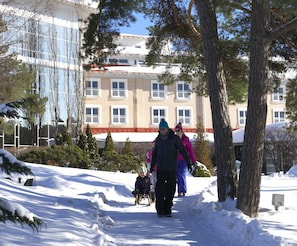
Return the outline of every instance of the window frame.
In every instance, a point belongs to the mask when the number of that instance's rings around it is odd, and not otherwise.
[[[278,102],[283,103],[285,100],[285,86],[281,85],[277,88],[274,88],[272,92],[272,101],[274,102]]]
[[[89,79],[85,80],[85,95],[88,97],[100,97],[101,95],[101,80],[99,79]],[[96,82],[97,83],[97,87],[98,88],[94,89],[93,84],[94,83]],[[89,83],[87,82],[91,83],[91,87],[88,87],[87,83]],[[88,89],[91,93],[89,94],[87,93]],[[97,91],[97,95],[93,93],[96,91]]]
[[[180,81],[176,82],[176,98],[179,100],[191,100],[191,93],[192,87],[192,83],[187,83],[183,81]],[[179,90],[179,86],[182,86],[182,90]],[[185,86],[188,86],[188,89],[185,88]]]
[[[111,98],[114,98],[123,99],[127,98],[128,92],[128,83],[127,79],[117,79],[113,78],[115,79],[111,79],[110,85],[111,93]],[[117,88],[115,88],[113,87],[114,83],[117,83]],[[122,84],[122,82],[124,86],[123,89],[120,88],[120,84]],[[117,92],[116,94],[113,92]]]
[[[273,120],[272,118],[273,123],[277,123],[284,122],[286,121],[286,117],[285,110],[279,108],[275,108],[274,110],[273,108]],[[279,115],[277,118],[275,115],[277,112]],[[280,116],[280,114],[283,114],[283,117]],[[276,120],[277,119],[279,120]]]
[[[177,107],[176,111],[176,115],[177,123],[181,122],[184,125],[192,125],[193,119],[193,111],[192,107]],[[180,117],[179,112],[182,110],[184,114],[186,112],[184,111],[189,111],[189,116],[181,116]],[[184,121],[187,119],[188,119],[188,122]]]
[[[151,80],[151,98],[155,100],[165,100],[167,97],[167,86],[163,83],[161,83],[156,80]],[[154,85],[157,85],[158,88],[156,89],[154,89]],[[164,87],[163,90],[159,88],[161,87],[160,86]],[[163,97],[162,95],[163,92]]]
[[[247,115],[247,108],[238,108],[237,111],[237,124],[240,126],[244,126],[246,125]],[[243,116],[239,115],[241,114],[242,111],[244,114]],[[244,123],[241,122],[244,121]]]
[[[84,120],[86,124],[101,124],[101,106],[99,105],[85,105],[84,114],[85,120]],[[94,109],[97,109],[98,111],[98,115],[96,116],[98,119],[98,121],[94,121]],[[87,109],[91,109],[91,114],[87,114]],[[88,117],[91,117],[91,121],[87,121]],[[91,116],[88,116],[89,115]]]
[[[168,113],[168,108],[166,107],[155,106],[151,108],[151,113],[152,125],[158,125],[163,118],[166,122],[167,121]],[[155,116],[154,111],[158,110],[158,114],[159,115]],[[164,115],[160,114],[160,111],[164,111]]]
[[[128,106],[118,105],[115,105],[111,106],[111,121],[113,125],[127,125],[128,123]],[[121,115],[122,114],[117,114],[117,119],[120,121],[116,122],[115,120],[115,116],[114,111],[115,109],[120,110],[118,111],[124,110],[125,114],[124,116],[124,122],[121,122],[121,118],[123,118]]]

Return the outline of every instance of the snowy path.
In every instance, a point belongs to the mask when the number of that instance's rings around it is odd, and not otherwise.
[[[173,210],[173,214],[171,218],[158,218],[153,205],[151,207],[145,206],[129,207],[121,211],[109,213],[116,222],[116,226],[108,232],[117,239],[114,245],[214,245],[224,245],[221,238],[208,238],[213,233],[210,228],[204,227],[202,223],[194,219],[192,221],[188,218],[192,215],[186,212],[187,201],[192,200],[191,196],[183,199],[175,198],[176,203]],[[190,229],[195,226],[195,233]],[[197,227],[201,227],[201,230],[197,229]]]
[[[183,198],[174,197],[173,217],[158,218],[154,206],[134,205],[134,198],[131,193],[137,175],[130,173],[108,172],[69,168],[64,168],[34,164],[29,164],[35,175],[35,182],[33,186],[29,187],[24,186],[16,181],[0,178],[0,196],[10,200],[21,213],[33,212],[44,221],[45,225],[38,233],[25,225],[23,229],[20,225],[9,222],[0,224],[1,236],[0,246],[58,246],[99,246],[162,245],[219,246],[223,245],[236,246],[256,246],[260,245],[279,246],[297,246],[296,234],[297,228],[296,216],[297,184],[297,168],[295,177],[263,177],[261,190],[260,215],[256,220],[243,215],[241,211],[236,209],[234,200],[228,199],[223,203],[217,202],[217,192],[216,177],[206,178],[200,178],[188,177],[188,194]],[[271,197],[273,193],[281,193],[285,195],[285,205],[276,212],[271,203]],[[20,203],[24,208],[20,209]]]
[[[126,202],[118,204],[109,208],[107,214],[111,217],[115,225],[104,232],[115,240],[109,244],[112,245],[124,246],[129,245],[206,245],[210,246],[223,245],[227,245],[226,239],[216,236],[209,239],[209,235],[213,234],[213,230],[205,220],[206,219],[199,219],[199,215],[193,213],[190,206],[197,201],[199,195],[198,193],[204,188],[208,186],[211,180],[207,179],[205,183],[203,182],[200,187],[189,187],[189,191],[186,197],[182,198],[174,197],[173,213],[171,218],[163,217],[161,218],[157,217],[154,204],[147,206],[145,200],[142,205],[134,206],[134,198],[128,198]],[[130,233],[127,233],[127,228],[131,228]],[[202,229],[197,231],[197,227]]]

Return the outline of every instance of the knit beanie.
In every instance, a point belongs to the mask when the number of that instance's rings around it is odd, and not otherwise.
[[[159,129],[164,128],[169,129],[169,127],[167,123],[163,118],[159,124]]]
[[[183,130],[182,127],[182,123],[178,123],[175,127],[176,131],[177,129],[181,131]]]

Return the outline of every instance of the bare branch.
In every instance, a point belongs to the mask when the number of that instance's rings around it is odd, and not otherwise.
[[[292,30],[297,29],[297,17],[294,18],[283,25],[281,26],[269,33],[267,41],[269,42],[275,39],[280,36],[282,36]]]
[[[187,19],[188,18],[189,25],[194,34],[198,37],[201,38],[201,34],[195,27],[192,21],[191,17],[191,13],[193,5],[195,1],[196,0],[191,0],[189,4]]]
[[[294,44],[287,36],[281,35],[282,38],[286,41],[288,45],[297,51],[297,44]]]

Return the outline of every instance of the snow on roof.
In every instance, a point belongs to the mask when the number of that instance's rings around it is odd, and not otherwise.
[[[179,74],[180,70],[180,67],[176,66],[169,68],[171,69],[166,68],[166,66],[159,66],[155,67],[147,66],[106,66],[105,69],[109,71],[117,71],[135,73],[143,73],[160,74],[165,72],[169,72],[172,74]],[[94,69],[93,71],[95,71]]]
[[[235,130],[232,132],[233,138],[233,143],[235,144],[239,144],[243,143],[244,139],[244,134],[245,128],[241,128],[237,130]],[[276,123],[268,124],[266,125],[266,129],[277,128],[282,128],[288,124],[288,122],[278,122],[280,123]]]
[[[158,132],[114,132],[116,133],[111,133],[111,136],[114,142],[126,142],[129,137],[129,142],[152,142],[158,136]],[[102,142],[106,141],[107,133],[103,133],[101,134],[97,134],[93,135],[97,141]],[[186,132],[185,134],[189,137],[191,141],[195,141],[197,133],[190,133]],[[211,133],[205,133],[205,139],[211,141],[209,142],[213,142],[213,134]]]
[[[157,137],[158,133],[156,132],[143,133],[129,132],[115,132],[110,134],[114,142],[126,142],[128,138],[130,142],[151,142]],[[102,134],[97,134],[93,135],[97,141],[102,142],[106,141],[107,133],[100,133]]]

